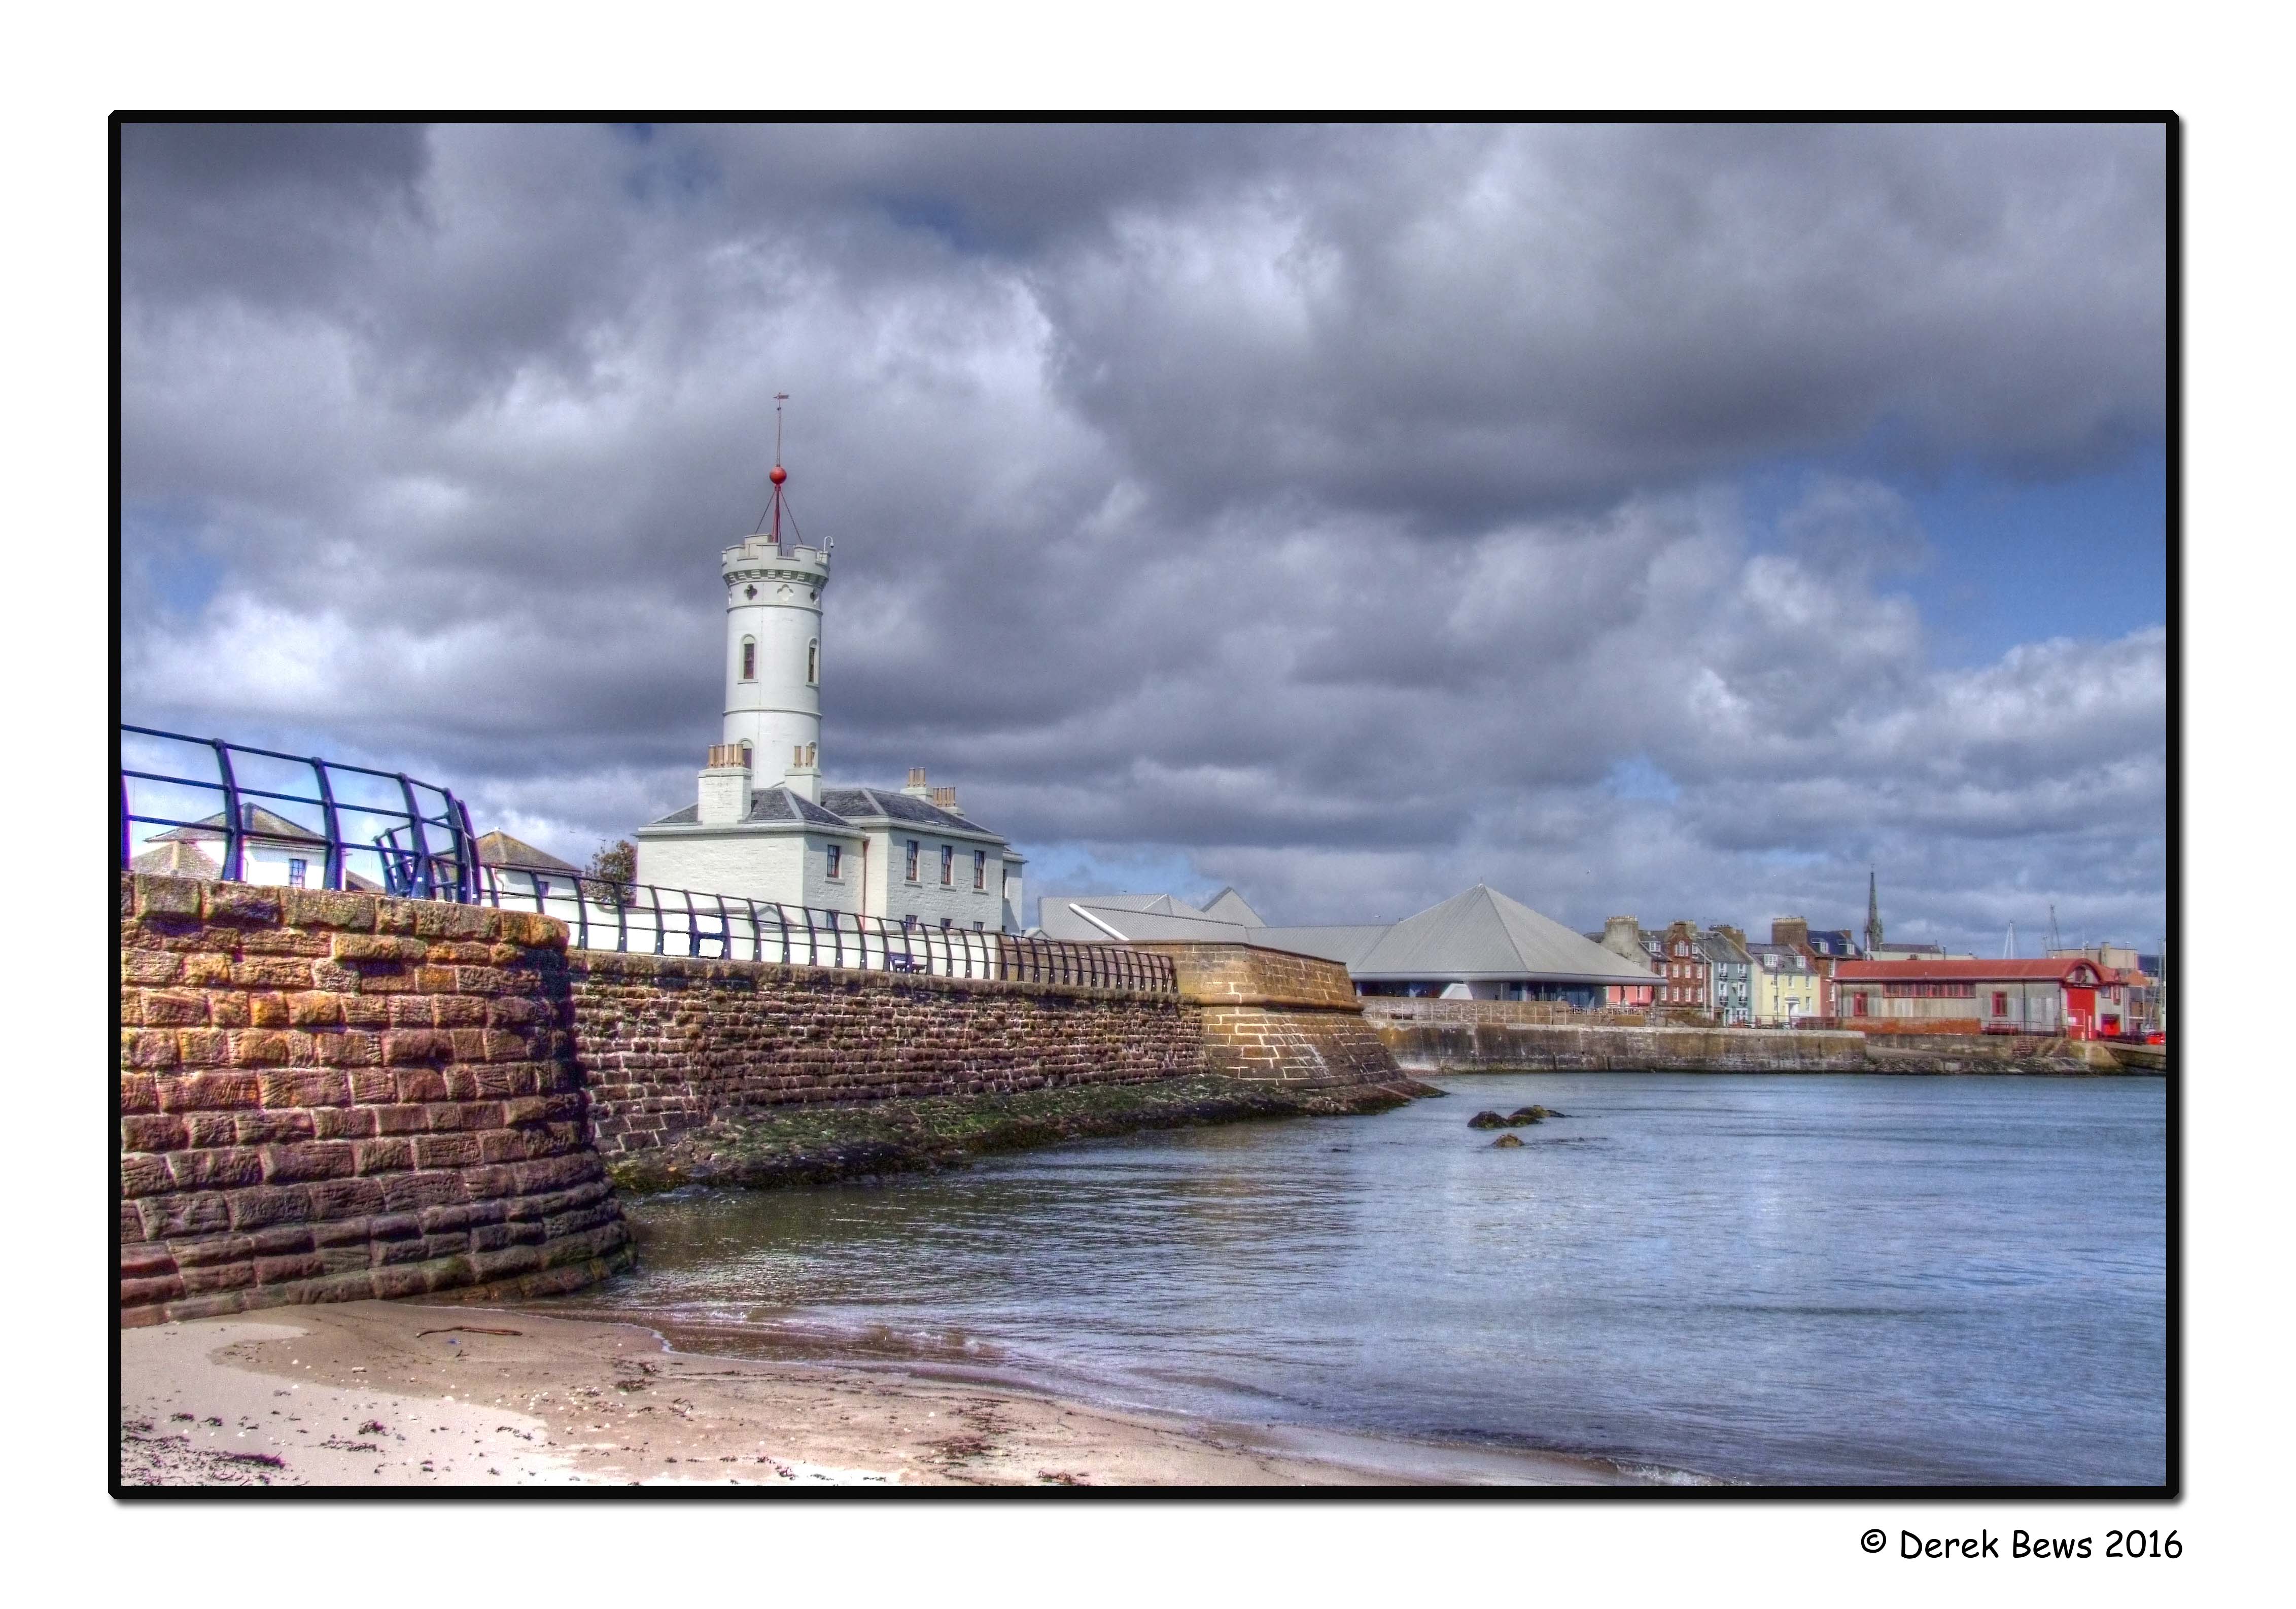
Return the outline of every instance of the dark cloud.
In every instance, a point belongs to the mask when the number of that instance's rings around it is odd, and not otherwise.
[[[789,390],[792,505],[808,537],[838,540],[825,694],[832,772],[884,779],[922,762],[1045,858],[1076,873],[1170,855],[1300,919],[1415,908],[1480,874],[1581,922],[1623,899],[1718,919],[1834,890],[1886,856],[1925,921],[1988,925],[2029,882],[2135,924],[2161,907],[2164,642],[2038,643],[1977,672],[1933,669],[1928,622],[1893,587],[1934,557],[1898,479],[1948,462],[2022,478],[2100,465],[2163,429],[2164,147],[2157,127],[439,127],[149,125],[122,131],[125,684],[131,710],[201,731],[281,734],[430,767],[521,833],[572,851],[683,800],[717,708],[716,551],[758,519],[776,390]],[[1826,463],[1775,516],[1739,502],[1741,473],[1779,460]]]

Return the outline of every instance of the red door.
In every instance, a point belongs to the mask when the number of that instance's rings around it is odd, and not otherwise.
[[[2097,991],[2093,988],[2079,988],[2068,987],[2065,990],[2069,1038],[2086,1040],[2094,1037]]]

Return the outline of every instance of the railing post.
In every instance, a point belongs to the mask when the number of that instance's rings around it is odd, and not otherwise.
[[[308,759],[316,778],[323,814],[324,830],[327,843],[322,884],[332,891],[344,888],[344,847],[341,841],[338,813],[332,792],[327,764],[316,755]]]
[[[221,880],[243,882],[242,827],[239,793],[228,752],[229,745],[218,739],[209,741],[216,756],[225,797],[225,828],[226,847],[220,874]]]
[[[430,899],[433,879],[426,837],[422,830],[421,815],[414,793],[411,780],[402,772],[394,776],[399,785],[409,826],[409,840],[421,878],[419,894],[413,891],[417,886],[412,877],[407,880],[411,897]]]

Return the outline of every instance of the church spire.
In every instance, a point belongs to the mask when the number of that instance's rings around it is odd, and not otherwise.
[[[1866,947],[1869,956],[1882,945],[1883,929],[1878,908],[1878,889],[1876,873],[1869,866],[1869,892],[1868,913],[1865,929]]]

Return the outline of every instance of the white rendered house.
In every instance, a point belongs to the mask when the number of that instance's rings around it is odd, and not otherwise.
[[[817,549],[782,537],[783,468],[775,465],[773,530],[744,538],[721,554],[726,613],[723,735],[700,772],[697,802],[636,830],[638,882],[939,927],[1020,932],[1024,860],[1002,836],[961,814],[952,788],[930,788],[917,768],[901,789],[823,786],[819,762],[823,596],[830,579],[832,543]]]

